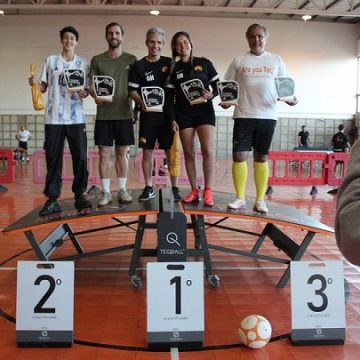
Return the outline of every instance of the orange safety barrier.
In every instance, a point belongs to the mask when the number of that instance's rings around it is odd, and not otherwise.
[[[327,181],[327,168],[328,154],[325,152],[278,152],[274,151],[269,153],[270,176],[268,181],[268,185],[324,185]]]
[[[2,168],[4,168],[0,170],[0,183],[2,183],[9,184],[14,182],[15,178],[15,168],[16,162],[14,159],[14,150],[10,148],[2,148],[4,149],[0,149],[0,157],[2,164]]]
[[[336,152],[329,154],[328,161],[328,171],[327,184],[333,186],[338,186],[340,185],[345,174],[347,169],[348,159],[349,161],[350,153],[348,152]]]
[[[46,174],[43,169],[46,169],[45,162],[45,150],[37,150],[32,154],[31,159],[32,164],[33,168],[33,182],[36,184],[45,184]],[[100,177],[93,172],[98,168],[95,164],[99,159],[98,149],[92,149],[88,151],[88,169],[89,175],[88,180],[89,184],[95,185],[96,184],[100,184]],[[68,169],[66,165],[66,160],[71,160],[71,156],[70,151],[66,148],[63,155],[63,161],[62,182],[66,184],[72,183],[73,179],[73,175],[69,175],[67,172],[68,170],[72,172],[72,168]]]
[[[152,183],[155,185],[166,185],[170,180],[166,163],[164,160],[166,160],[166,156],[164,150],[153,150],[153,161],[154,159],[153,170]],[[181,153],[181,168],[180,175],[178,178],[178,182],[179,186],[185,185],[189,185],[189,181],[186,172],[184,158],[183,153]],[[142,156],[143,152],[139,151],[135,158],[135,166],[137,170],[138,174],[138,179],[139,183],[145,183],[142,168]],[[202,156],[200,151],[196,151],[196,162],[202,162]],[[199,176],[197,179],[197,183],[201,186],[204,185],[204,178]],[[197,166],[202,169],[202,164],[201,166]]]

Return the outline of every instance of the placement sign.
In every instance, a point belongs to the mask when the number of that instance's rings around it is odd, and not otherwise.
[[[291,295],[292,327],[291,340],[294,345],[313,345],[344,344],[345,338],[345,306],[343,265],[341,261],[312,262],[310,261],[291,261]]]
[[[149,346],[158,348],[189,347],[201,346],[204,339],[204,301],[203,266],[203,262],[167,263],[156,263],[152,262],[147,264],[147,329]]]
[[[70,261],[42,262],[32,261],[19,261],[17,271],[17,296],[16,319],[16,339],[18,346],[56,346],[60,347],[71,346],[73,343],[73,318],[74,296],[74,263]]]

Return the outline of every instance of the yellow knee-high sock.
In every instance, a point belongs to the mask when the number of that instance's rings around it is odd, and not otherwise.
[[[269,169],[268,162],[254,162],[254,176],[256,191],[256,199],[259,200],[263,200],[266,192],[269,174]]]
[[[247,162],[245,161],[243,162],[233,162],[232,167],[232,171],[233,181],[236,192],[237,197],[243,199],[245,199],[245,191],[248,172]]]

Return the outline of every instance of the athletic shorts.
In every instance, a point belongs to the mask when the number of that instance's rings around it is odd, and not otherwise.
[[[250,151],[252,148],[258,152],[262,155],[268,155],[276,125],[276,120],[266,119],[259,119],[237,118],[234,119],[233,142],[233,152],[241,152]]]
[[[178,125],[180,130],[187,128],[195,128],[201,125],[210,125],[215,126],[216,120],[214,111],[213,107],[211,103],[204,103],[206,104],[193,105],[193,108],[188,108],[184,109],[184,110],[178,107],[175,112],[176,121]]]
[[[171,124],[163,121],[155,121],[148,119],[144,120],[140,120],[139,133],[139,147],[143,149],[155,149],[156,140],[159,145],[159,149],[168,150],[170,149],[172,144],[173,134],[171,130]]]
[[[133,145],[135,142],[133,124],[133,119],[127,119],[123,120],[95,120],[95,135],[94,137],[95,141],[95,145],[100,146],[112,147],[115,140],[115,145],[120,146],[124,146]]]
[[[19,148],[23,149],[27,151],[28,147],[28,146],[27,142],[19,141]]]

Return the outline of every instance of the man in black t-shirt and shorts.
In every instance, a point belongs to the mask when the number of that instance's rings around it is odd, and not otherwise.
[[[167,157],[168,165],[170,165],[170,152],[173,136],[171,129],[171,122],[167,117],[163,109],[159,112],[152,112],[151,107],[147,109],[141,94],[142,88],[147,87],[159,87],[163,89],[170,73],[171,63],[171,58],[161,56],[161,51],[164,45],[165,34],[163,30],[159,28],[150,28],[146,34],[146,45],[148,49],[148,55],[137,61],[133,67],[129,77],[129,92],[130,96],[140,107],[139,147],[143,149],[142,167],[145,180],[145,187],[138,201],[147,201],[155,197],[152,181],[153,163],[153,151],[158,142],[158,148],[164,150]],[[177,177],[171,176],[172,191],[176,202],[182,200],[177,185]]]

